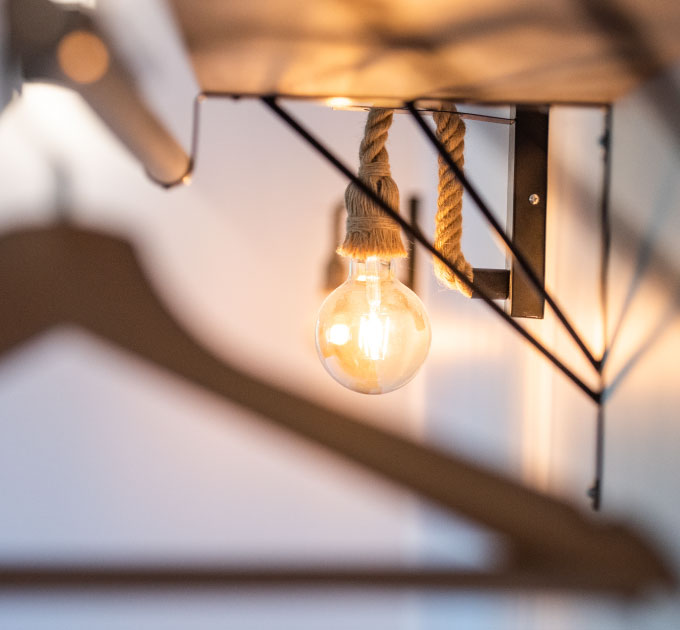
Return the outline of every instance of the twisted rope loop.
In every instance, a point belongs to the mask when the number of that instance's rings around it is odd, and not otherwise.
[[[345,192],[345,201],[347,212],[346,235],[344,241],[337,251],[341,255],[362,260],[370,256],[385,258],[405,257],[407,254],[401,238],[399,225],[389,217],[354,184],[350,183]],[[359,153],[360,163],[358,175],[361,180],[368,185],[393,209],[398,212],[399,208],[399,190],[391,175],[388,153],[385,147],[394,112],[390,109],[372,108],[369,112]]]
[[[462,224],[462,207],[463,187],[440,156],[438,160],[439,169],[438,208],[435,220],[435,247],[472,282],[473,276],[473,268],[467,261],[461,250]],[[436,124],[436,134],[457,165],[462,169],[464,165],[464,142],[465,126],[458,114],[449,112],[435,112],[434,117]],[[456,289],[469,298],[472,291],[461,281],[439,260],[435,258],[434,263],[435,274],[442,283],[452,289]]]

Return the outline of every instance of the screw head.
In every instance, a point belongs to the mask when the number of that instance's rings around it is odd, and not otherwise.
[[[533,205],[537,205],[539,204],[541,200],[539,195],[534,193],[530,195],[528,199],[530,204]]]

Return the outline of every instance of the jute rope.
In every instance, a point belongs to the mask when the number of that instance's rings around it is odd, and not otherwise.
[[[473,268],[466,260],[461,250],[462,222],[462,207],[463,187],[440,156],[438,161],[439,167],[438,208],[435,220],[435,247],[464,274],[469,280],[473,280]],[[435,112],[434,117],[436,124],[436,135],[453,158],[454,162],[462,169],[464,165],[464,142],[465,124],[456,113],[444,112]],[[442,283],[452,289],[456,289],[470,298],[471,290],[465,285],[439,260],[435,258],[434,263],[435,274]]]
[[[399,225],[391,219],[354,184],[350,183],[345,192],[345,202],[347,210],[346,235],[343,243],[337,250],[341,255],[362,260],[370,256],[385,258],[405,257],[407,253],[402,242]],[[393,110],[373,107],[369,112],[359,153],[360,163],[358,176],[395,210],[399,210],[399,190],[391,175],[388,155],[385,145],[393,117]],[[439,157],[438,209],[435,221],[435,246],[472,281],[474,271],[461,252],[463,187],[449,169],[443,159]],[[464,143],[465,125],[456,113],[437,111],[434,115],[437,136],[460,168],[464,167]],[[434,259],[435,274],[443,284],[469,297],[471,292],[440,260]]]
[[[405,257],[407,253],[402,242],[399,225],[389,217],[354,184],[350,183],[345,192],[345,202],[347,210],[346,236],[343,243],[337,250],[341,255],[362,260],[370,256],[385,258]],[[385,146],[394,113],[390,109],[372,108],[369,112],[359,153],[360,163],[358,177],[367,184],[393,209],[399,211],[399,190],[391,175],[388,154]]]

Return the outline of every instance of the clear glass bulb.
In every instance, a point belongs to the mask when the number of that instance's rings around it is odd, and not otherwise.
[[[412,379],[427,356],[431,339],[431,329],[425,308],[418,296],[397,279],[391,261],[369,256],[365,261],[351,259],[348,279],[327,297],[321,306],[316,327],[316,345],[321,362],[332,377],[342,385],[355,391],[370,394],[386,393],[404,385]]]

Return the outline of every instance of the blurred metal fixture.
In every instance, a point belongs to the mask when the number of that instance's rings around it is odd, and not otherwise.
[[[132,78],[118,58],[115,51],[96,25],[89,14],[77,8],[55,4],[47,0],[9,0],[7,6],[8,11],[11,58],[18,64],[24,81],[43,81],[55,83],[72,89],[78,92],[145,168],[150,178],[165,187],[185,182],[191,170],[191,160],[182,147],[144,102]]]
[[[407,276],[405,283],[412,291],[416,292],[416,267],[418,255],[415,239],[409,234],[407,238],[408,259]],[[420,201],[417,196],[412,196],[409,200],[409,220],[411,225],[418,226],[418,220]]]
[[[336,248],[340,242],[341,228],[344,212],[344,201],[339,201],[334,207],[331,218],[331,251],[325,268],[324,281],[324,289],[330,292],[345,281],[347,274],[347,269],[343,258],[336,253]]]

